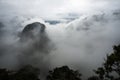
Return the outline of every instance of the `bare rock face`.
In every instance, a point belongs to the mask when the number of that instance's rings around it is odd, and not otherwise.
[[[37,22],[33,22],[35,23],[29,24],[26,26],[25,27],[22,32],[21,34],[21,38],[22,40],[31,39],[29,38],[33,39],[39,36],[40,36],[40,35],[45,33],[45,28],[46,28],[44,24]]]
[[[47,55],[51,52],[53,46],[51,46],[51,42],[47,34],[45,28],[46,30],[46,26],[45,25],[38,22],[36,22],[34,23],[28,24],[28,25],[24,27],[24,28],[21,32],[21,34],[19,42],[19,52],[18,59],[20,60],[19,64],[20,62],[20,66],[24,66],[24,65],[28,64],[39,67],[42,69],[46,68],[47,64],[46,66],[46,61],[44,61],[44,58],[48,56]]]
[[[1,21],[0,24],[0,28],[4,27],[4,25]]]
[[[46,53],[49,52],[49,47],[48,49],[50,41],[48,36],[47,35],[45,31],[45,27],[46,28],[44,24],[37,22],[33,22],[35,23],[29,24],[26,26],[25,27],[21,33],[20,41],[22,45],[25,45],[23,47],[25,48],[23,52],[22,53],[32,54],[37,51],[41,53],[42,51],[42,53]]]
[[[4,25],[1,21],[0,24],[0,37],[4,31],[1,29],[3,29]]]

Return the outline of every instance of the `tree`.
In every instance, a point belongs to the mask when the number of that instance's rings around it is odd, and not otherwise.
[[[100,80],[99,77],[95,76],[91,76],[93,77],[89,77],[88,80]]]
[[[10,72],[5,69],[0,69],[0,80],[10,80],[9,73]]]
[[[77,71],[72,70],[67,67],[69,66],[61,66],[63,67],[56,68],[52,71],[49,71],[49,75],[47,76],[47,80],[81,80],[80,76],[81,78],[81,74]]]
[[[24,67],[19,70],[13,75],[13,79],[16,80],[39,80],[38,76],[39,76],[40,73],[38,72],[40,72],[38,68],[35,68],[30,65],[28,65]]]
[[[22,68],[17,71],[8,71],[5,69],[0,69],[0,80],[40,80],[38,76],[39,76],[39,72],[40,72],[38,68],[35,68],[29,65],[26,66]]]
[[[111,80],[120,80],[120,45],[116,46],[114,46],[113,49],[113,53],[112,53],[109,55],[107,55],[105,62],[104,62],[102,67],[100,67],[96,70],[95,71],[96,75],[97,73],[99,77],[101,80],[108,80],[106,79]],[[116,74],[118,77],[115,77]]]

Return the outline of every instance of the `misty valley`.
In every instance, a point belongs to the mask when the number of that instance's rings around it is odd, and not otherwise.
[[[56,0],[29,0],[29,2],[26,0],[0,0],[0,58],[0,80],[120,80],[120,0],[113,1],[115,0]]]

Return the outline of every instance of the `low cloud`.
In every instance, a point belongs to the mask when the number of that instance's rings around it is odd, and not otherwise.
[[[103,64],[102,63],[106,55],[107,54],[112,52],[112,46],[120,43],[120,35],[119,37],[120,31],[120,26],[119,28],[120,22],[120,11],[119,7],[120,1],[108,0],[80,0],[80,5],[77,0],[70,0],[69,2],[64,0],[58,1],[54,0],[50,1],[45,0],[37,1],[39,0],[34,1],[32,0],[28,1],[22,0],[18,4],[18,0],[11,0],[13,1],[5,0],[1,0],[0,3],[0,7],[1,11],[0,16],[0,67],[5,67],[11,69],[17,69],[23,66],[24,65],[30,64],[32,65],[40,68],[42,73],[45,74],[48,70],[53,68],[59,66],[67,65],[75,69],[78,69],[83,75],[85,77],[89,76],[93,74],[92,70]],[[21,34],[27,25],[35,22],[40,22],[40,23],[45,25],[45,30],[44,34],[40,35],[37,33],[39,29],[36,28],[36,29],[32,31],[33,35],[37,35],[32,38],[28,38],[24,41],[25,40],[21,41]],[[45,22],[44,19],[49,21],[49,19],[51,23],[55,23],[57,21],[61,21],[56,24],[50,24]],[[66,20],[72,18],[72,20],[67,22]],[[40,45],[44,46],[46,46],[41,48]],[[94,6],[93,2],[95,2]],[[51,21],[53,20],[54,22]]]

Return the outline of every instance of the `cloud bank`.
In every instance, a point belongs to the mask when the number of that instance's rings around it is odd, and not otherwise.
[[[104,60],[105,55],[111,52],[112,50],[112,46],[120,43],[120,35],[119,37],[120,31],[120,26],[119,28],[120,22],[120,11],[119,7],[120,1],[118,0],[117,1],[111,0],[68,0],[70,1],[60,0],[61,1],[54,0],[48,1],[50,0],[29,0],[29,2],[25,0],[17,1],[19,0],[0,0],[0,11],[1,9],[0,18],[0,67],[5,67],[11,69],[16,69],[22,67],[23,65],[30,64],[32,65],[40,68],[42,73],[45,74],[48,70],[58,66],[67,65],[75,69],[78,69],[85,77],[89,76],[93,74],[92,70],[101,65]],[[40,22],[40,23],[45,25],[45,34],[41,35],[38,35],[38,29],[36,29],[32,31],[33,35],[37,35],[32,39],[27,39],[27,41],[23,42],[20,41],[22,31],[24,30],[27,25],[32,23],[35,22]],[[38,44],[47,45],[47,47],[43,47],[43,49],[41,50],[41,48],[37,46],[36,48],[37,43]],[[48,22],[44,21],[44,20],[48,20]],[[51,22],[54,24],[52,24],[48,23]],[[56,24],[53,23],[57,22],[59,22]],[[41,51],[45,50],[47,51]]]

